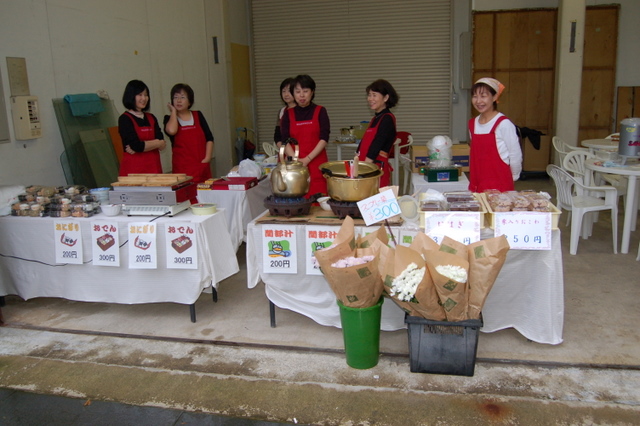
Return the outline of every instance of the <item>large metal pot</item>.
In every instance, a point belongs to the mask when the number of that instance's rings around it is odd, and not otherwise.
[[[370,163],[360,162],[357,167],[358,173],[356,178],[349,178],[345,169],[344,161],[337,161],[324,163],[320,167],[327,181],[328,196],[337,201],[356,202],[377,194],[379,190],[380,178],[384,172],[377,165]]]
[[[280,197],[288,197],[292,198],[304,196],[309,190],[310,186],[310,174],[308,168],[298,161],[299,147],[296,140],[295,147],[295,153],[292,161],[287,162],[285,156],[285,148],[284,144],[280,147],[279,155],[280,161],[276,167],[271,171],[271,187],[274,195]]]

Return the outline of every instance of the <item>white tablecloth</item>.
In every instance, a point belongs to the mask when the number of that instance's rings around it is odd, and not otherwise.
[[[188,211],[184,211],[172,218],[168,217],[158,218],[154,223],[158,224],[157,237],[158,269],[128,269],[128,243],[120,249],[120,267],[96,266],[91,263],[91,222],[104,220],[117,221],[120,226],[119,238],[121,246],[128,238],[127,223],[150,221],[152,217],[139,216],[129,217],[124,216],[108,217],[101,214],[90,218],[73,218],[81,224],[83,240],[83,264],[56,265],[54,245],[54,218],[0,217],[0,257],[0,296],[17,295],[26,300],[36,297],[58,297],[79,301],[133,304],[138,303],[171,302],[186,304],[194,303],[204,289],[213,285],[217,288],[217,283],[239,271],[239,266],[227,229],[226,219],[222,211],[210,216],[197,216]],[[186,221],[192,223],[197,233],[198,269],[166,269],[164,227],[176,221]]]
[[[412,178],[412,193],[421,192],[426,192],[429,188],[440,192],[459,191],[463,191],[468,190],[469,182],[465,172],[460,176],[458,181],[442,182],[429,182],[425,180],[423,175],[418,173],[412,173],[411,180]]]
[[[513,327],[527,338],[538,343],[557,344],[562,342],[564,310],[562,256],[560,243],[560,231],[552,231],[552,251],[533,251],[511,250],[483,309],[484,332],[491,332]],[[247,283],[249,288],[255,287],[261,279],[265,283],[266,296],[278,307],[291,310],[304,315],[323,325],[340,327],[339,309],[336,304],[335,296],[323,276],[305,275],[304,252],[298,251],[298,274],[268,274],[262,272],[262,261],[261,226],[253,221],[248,227],[246,256],[247,262]],[[381,330],[395,330],[404,328],[404,312],[390,300],[385,300],[383,307]],[[304,247],[304,225],[289,225],[297,231],[297,247]],[[489,229],[483,233],[485,238],[493,236]]]
[[[200,203],[212,203],[216,204],[218,208],[224,208],[231,238],[234,247],[236,251],[242,242],[246,240],[247,224],[267,210],[264,206],[264,199],[272,194],[269,176],[261,181],[258,185],[245,191],[227,190],[198,190],[197,196]]]

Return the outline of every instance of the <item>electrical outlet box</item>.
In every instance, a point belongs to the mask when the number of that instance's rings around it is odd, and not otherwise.
[[[42,138],[42,133],[39,109],[38,98],[34,96],[13,96],[11,99],[13,121],[15,136],[16,140],[24,140]]]

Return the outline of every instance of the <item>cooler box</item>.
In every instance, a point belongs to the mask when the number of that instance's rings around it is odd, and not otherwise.
[[[211,190],[246,190],[258,185],[258,179],[254,177],[231,177],[226,180],[218,180],[213,182],[211,186]]]

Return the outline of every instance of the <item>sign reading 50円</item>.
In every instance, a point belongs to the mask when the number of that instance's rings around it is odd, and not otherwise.
[[[297,274],[297,260],[296,231],[289,226],[261,224],[263,261],[263,273],[274,273]]]
[[[79,264],[83,264],[82,234],[80,225],[77,221],[69,220],[54,220],[54,234],[56,263]]]
[[[501,212],[495,213],[495,236],[505,235],[509,243],[511,249],[528,250],[551,250],[551,242],[552,218],[551,213],[533,212]]]
[[[146,222],[133,222],[128,225],[129,264],[129,268],[134,269],[157,269],[157,247],[156,242],[157,238],[157,225]]]

